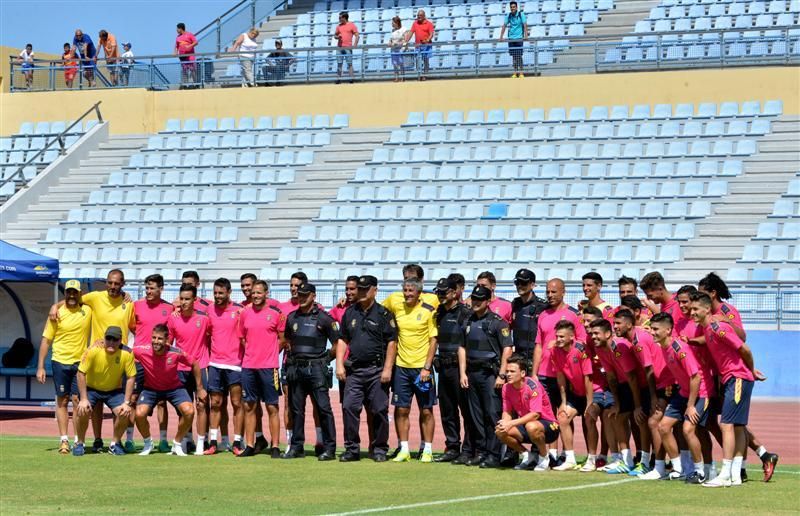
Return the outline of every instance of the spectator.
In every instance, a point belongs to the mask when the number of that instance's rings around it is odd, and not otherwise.
[[[295,61],[291,53],[283,49],[282,40],[278,39],[274,41],[275,49],[267,57],[267,62],[264,68],[264,75],[267,82],[273,81],[276,86],[281,86],[290,67]]]
[[[63,49],[64,51],[62,55],[62,63],[65,69],[64,72],[65,83],[66,87],[70,89],[73,88],[74,79],[78,71],[78,63],[74,51],[69,43],[64,43]]]
[[[105,57],[107,68],[109,70],[112,86],[117,86],[118,74],[117,61],[119,57],[118,44],[115,36],[109,33],[105,30],[99,30],[99,40],[100,48],[103,52]],[[97,55],[94,60],[97,61]]]
[[[502,27],[499,40],[503,41],[507,29],[508,31],[508,51],[512,58],[514,71],[512,78],[523,78],[523,46],[524,40],[528,35],[528,29],[525,14],[518,10],[518,6],[516,1],[513,0],[509,2],[509,8],[510,12],[506,15],[505,21]]]
[[[81,29],[76,29],[73,41],[73,51],[81,60],[80,64],[83,69],[83,73],[89,87],[93,87],[95,83],[94,71],[95,69],[95,60],[97,53],[96,48],[91,38],[87,35],[83,33]]]
[[[429,70],[429,62],[432,49],[431,43],[433,39],[435,31],[435,27],[431,21],[426,19],[426,14],[424,10],[420,9],[417,14],[417,18],[412,25],[410,30],[405,37],[405,41],[407,44],[413,34],[415,40],[415,44],[418,54],[422,60],[423,68],[423,72],[420,76],[419,80],[426,81]]]
[[[335,29],[334,38],[337,40],[339,49],[337,52],[337,85],[341,82],[343,62],[346,61],[349,68],[350,78],[350,83],[354,83],[353,54],[353,47],[357,46],[359,38],[358,30],[355,24],[349,21],[349,15],[345,10],[339,14],[339,23]]]
[[[192,85],[197,82],[195,62],[195,48],[199,43],[193,33],[186,31],[185,23],[178,23],[176,27],[177,35],[175,42],[174,53],[178,55],[181,62],[182,78],[183,85]]]
[[[23,51],[21,51],[17,59],[17,63],[22,65],[23,76],[25,77],[26,89],[31,89],[33,78],[34,58],[34,54],[32,44],[28,43]]]
[[[399,82],[404,80],[404,65],[405,51],[407,48],[406,39],[407,29],[402,26],[402,22],[399,16],[392,17],[392,31],[388,43],[391,50],[391,60],[394,70],[394,82]]]
[[[254,64],[259,44],[255,41],[259,34],[258,29],[251,28],[248,32],[242,33],[235,41],[231,49],[232,52],[241,52],[240,59],[243,80],[243,87],[255,86],[254,69]]]
[[[120,64],[120,86],[129,86],[129,78],[130,72],[133,67],[135,62],[133,53],[131,49],[132,47],[130,42],[128,42],[123,44],[124,51],[121,57]]]

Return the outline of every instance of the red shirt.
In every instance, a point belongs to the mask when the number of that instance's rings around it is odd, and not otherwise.
[[[240,319],[241,336],[245,341],[245,346],[242,367],[252,369],[278,368],[280,347],[279,340],[279,334],[285,331],[286,316],[280,309],[274,306],[265,306],[258,310],[252,305],[247,307],[241,312]]]
[[[239,303],[229,302],[226,307],[221,308],[216,305],[212,306],[208,313],[211,324],[211,346],[209,364],[219,368],[240,371],[243,354],[243,349],[241,345],[241,335],[239,326],[240,314],[243,308]]]
[[[738,351],[744,344],[735,332],[730,324],[723,322],[713,322],[703,328],[708,348],[720,374],[723,385],[731,378],[739,378],[750,381],[755,381],[752,372],[748,369]]]
[[[504,384],[502,390],[502,412],[515,413],[519,419],[532,412],[539,414],[539,419],[553,422],[555,419],[548,395],[544,389],[535,378],[527,377],[524,380],[520,389],[516,389],[512,384],[508,383]]]
[[[336,35],[339,36],[338,43],[338,47],[352,47],[353,43],[354,35],[358,34],[358,30],[356,26],[353,22],[346,22],[346,23],[337,25],[335,32]]]
[[[642,357],[642,367],[648,367],[645,362],[649,361],[654,373],[656,381],[656,387],[661,390],[674,384],[674,380],[660,351],[651,334],[640,327],[635,327],[632,343],[638,356]]]
[[[627,340],[620,338],[614,338],[607,347],[596,347],[597,354],[603,368],[607,372],[612,372],[616,377],[619,384],[628,383],[627,373],[636,372],[639,368],[639,364],[635,356],[631,345]]]
[[[556,376],[550,357],[552,349],[551,344],[556,338],[555,325],[562,320],[567,320],[572,322],[575,326],[575,341],[585,342],[587,337],[585,329],[579,320],[577,310],[567,305],[563,308],[559,309],[547,308],[538,316],[536,343],[542,347],[541,361],[538,374],[552,378]]]
[[[510,325],[512,322],[512,303],[508,300],[501,298],[497,297],[489,302],[489,309],[493,312],[499,316]]]
[[[178,376],[178,370],[191,370],[193,362],[184,352],[177,348],[169,346],[164,354],[158,356],[149,344],[133,347],[134,358],[143,366],[145,379],[144,384],[146,389],[158,391],[167,391],[184,387]]]
[[[416,45],[430,43],[432,37],[435,29],[433,23],[427,19],[421,23],[417,20],[413,21],[410,31],[414,34]]]
[[[588,353],[587,347],[582,342],[574,342],[569,351],[556,347],[552,350],[551,357],[553,368],[558,373],[563,373],[565,377],[571,386],[572,392],[579,396],[586,397],[585,376],[592,376],[593,372],[592,360]],[[602,389],[598,386],[593,389],[594,392],[602,392]]]
[[[196,309],[190,317],[185,317],[179,312],[174,312],[169,316],[168,327],[173,338],[175,346],[184,352],[193,360],[198,362],[200,368],[207,368],[209,361],[209,343],[210,321],[206,313]],[[185,371],[190,370],[191,366],[180,365],[178,370]]]
[[[704,380],[699,366],[689,345],[683,343],[676,339],[666,346],[659,346],[662,354],[668,366],[680,389],[680,395],[684,397],[688,398],[690,393],[690,379],[696,374],[700,374],[701,379],[698,397],[707,398],[708,394]]]
[[[147,345],[151,343],[151,339],[153,328],[159,324],[167,324],[170,315],[174,310],[173,306],[162,299],[157,300],[152,306],[145,298],[134,302],[135,327],[134,331],[135,337],[134,347],[141,345]]]

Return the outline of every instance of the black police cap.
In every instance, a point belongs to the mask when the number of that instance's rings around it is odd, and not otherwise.
[[[364,289],[372,287],[378,287],[378,281],[376,277],[371,275],[365,275],[359,277],[357,284],[357,288],[361,288]]]
[[[515,275],[515,281],[519,281],[527,283],[535,281],[535,274],[531,270],[523,268],[517,271]]]
[[[448,290],[455,290],[459,287],[454,279],[450,279],[446,277],[443,277],[439,279],[435,288],[435,294],[446,294]]]
[[[316,286],[310,283],[302,283],[298,288],[297,292],[299,293],[297,294],[305,294],[316,293]]]
[[[485,286],[479,285],[473,289],[471,296],[472,300],[482,301],[491,299],[492,291]]]

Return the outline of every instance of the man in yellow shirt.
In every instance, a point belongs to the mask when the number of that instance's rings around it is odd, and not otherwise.
[[[45,360],[52,344],[53,351],[51,360],[56,399],[56,418],[60,436],[59,454],[68,454],[70,450],[67,432],[69,420],[68,406],[70,399],[76,407],[78,400],[77,372],[80,360],[87,347],[91,327],[92,311],[90,307],[81,304],[81,287],[79,280],[68,280],[65,285],[65,304],[59,310],[59,316],[57,321],[48,320],[45,326],[40,345],[36,378],[42,384],[46,382]]]
[[[405,302],[404,291],[397,291],[390,294],[381,304],[395,315],[398,311],[402,309]],[[403,267],[402,272],[404,281],[410,279],[417,279],[421,284],[424,279],[424,270],[419,264],[408,264]],[[422,291],[420,298],[426,303],[433,306],[434,310],[438,308],[439,302],[438,296],[433,293]]]
[[[401,309],[394,313],[398,329],[398,347],[393,384],[393,400],[396,429],[400,443],[400,449],[393,461],[402,463],[411,459],[408,445],[409,425],[409,416],[412,397],[416,397],[420,413],[420,423],[424,445],[420,460],[427,463],[432,461],[431,443],[433,438],[435,423],[432,409],[436,402],[436,392],[432,374],[432,362],[435,354],[438,331],[435,319],[435,307],[421,300],[422,282],[413,278],[404,281],[403,287],[404,303]]]
[[[84,442],[89,419],[96,407],[108,406],[115,415],[113,438],[108,450],[111,455],[124,455],[125,453],[120,441],[127,427],[131,411],[131,399],[135,382],[136,370],[133,355],[127,347],[121,346],[122,330],[119,326],[109,326],[105,332],[104,346],[91,346],[84,355],[78,369],[78,387],[80,394],[80,401],[77,408],[77,426],[78,440],[73,451],[73,455],[80,456],[84,454]],[[123,376],[125,381],[123,391]]]

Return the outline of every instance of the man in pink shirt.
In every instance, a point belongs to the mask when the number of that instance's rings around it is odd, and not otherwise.
[[[253,283],[258,279],[256,275],[252,273],[243,273],[240,278],[240,287],[245,299],[241,303],[242,306],[245,307],[251,304],[252,300],[252,295],[251,294]]]
[[[151,330],[151,345],[142,343],[133,348],[134,358],[144,371],[144,387],[138,402],[136,412],[136,424],[144,439],[144,450],[138,455],[147,456],[153,451],[153,446],[148,419],[154,405],[168,400],[180,415],[178,428],[171,449],[173,455],[186,456],[181,444],[186,434],[190,430],[194,416],[194,409],[191,398],[184,387],[178,371],[181,366],[190,368],[196,384],[200,386],[198,392],[199,397],[205,398],[206,394],[202,386],[201,370],[199,364],[179,349],[168,345],[169,330],[166,324],[158,324]]]
[[[202,455],[206,433],[208,429],[207,398],[199,394],[207,392],[207,368],[209,360],[209,342],[210,322],[206,312],[195,310],[196,290],[194,286],[185,284],[180,287],[179,293],[180,309],[170,315],[167,325],[169,330],[170,338],[174,339],[174,345],[188,355],[192,361],[198,362],[201,372],[202,385],[197,384],[194,377],[190,373],[192,368],[183,364],[178,367],[179,375],[188,393],[195,398],[195,403],[198,438],[195,454]],[[187,435],[187,449],[191,450],[194,444],[191,431]]]
[[[664,279],[661,273],[655,271],[646,274],[641,280],[640,286],[646,297],[642,302],[654,313],[667,313],[675,319],[679,313],[679,309],[676,296],[667,290]]]
[[[548,445],[557,441],[559,433],[559,426],[555,419],[549,400],[541,385],[533,377],[526,377],[525,358],[520,355],[513,355],[508,359],[505,372],[507,380],[502,389],[502,415],[495,428],[495,433],[500,441],[521,455],[521,461],[514,469],[542,472],[549,469]],[[535,444],[539,452],[538,462],[524,447],[525,443]]]
[[[342,70],[343,64],[346,60],[349,69],[350,79],[350,83],[354,83],[353,52],[353,48],[357,46],[359,38],[359,33],[355,24],[349,21],[349,15],[346,11],[342,11],[339,15],[339,23],[336,28],[334,33],[334,37],[337,41],[338,50],[337,51],[337,84],[341,83]]]
[[[755,379],[764,380],[764,376],[755,369],[752,354],[749,348],[738,336],[731,325],[725,322],[715,321],[712,314],[712,300],[706,293],[698,292],[691,296],[692,303],[691,314],[696,323],[703,328],[706,343],[719,371],[723,388],[723,401],[720,424],[722,430],[723,450],[723,463],[721,472],[717,477],[703,484],[707,487],[723,487],[742,484],[741,476],[742,462],[747,446],[747,437],[746,426],[749,416],[750,400]]]
[[[286,317],[278,307],[268,305],[266,296],[267,284],[262,280],[257,280],[252,287],[252,304],[242,311],[240,317],[240,326],[244,354],[242,362],[242,393],[245,404],[245,440],[246,448],[237,456],[246,457],[255,455],[256,407],[262,402],[266,405],[269,421],[271,446],[270,455],[274,458],[280,458],[280,452],[278,447],[280,426],[278,406],[278,401],[280,393],[279,356],[281,349],[285,347],[283,334],[285,329]]]
[[[208,372],[208,387],[210,395],[210,428],[209,432],[210,446],[204,453],[211,456],[217,452],[218,428],[221,422],[221,411],[226,408],[226,395],[229,395],[233,409],[234,423],[234,448],[242,449],[241,437],[243,432],[243,414],[241,408],[242,389],[241,384],[241,367],[243,352],[239,324],[240,313],[243,308],[240,304],[230,301],[232,285],[227,278],[220,278],[215,281],[213,288],[214,304],[208,312],[211,328],[211,342]],[[226,447],[225,436],[223,431],[223,447]]]
[[[345,311],[357,301],[357,291],[358,276],[348,276],[345,282],[345,293],[344,302],[340,302],[328,312],[338,322],[340,324]]]
[[[591,271],[582,276],[582,289],[586,299],[582,301],[578,304],[578,309],[582,309],[588,306],[597,307],[602,313],[604,318],[608,319],[613,325],[613,316],[615,311],[611,304],[603,300],[601,296],[601,292],[603,285],[603,278],[599,273]]]
[[[496,276],[490,271],[484,271],[477,276],[476,285],[481,285],[492,291],[492,297],[489,304],[489,310],[501,317],[504,321],[510,325],[512,322],[512,303],[505,299],[496,296],[495,292],[496,288]]]
[[[634,296],[639,297],[638,286],[638,282],[636,279],[622,275],[618,281],[618,292],[620,301],[627,296]],[[643,305],[641,316],[641,323],[648,321],[653,315],[649,308],[648,308]],[[614,311],[615,314],[621,307],[617,307]],[[609,321],[613,324],[613,319]]]
[[[740,313],[735,307],[726,301],[732,297],[729,289],[725,282],[716,274],[712,272],[707,275],[698,282],[698,291],[708,294],[712,301],[712,317],[715,321],[730,323],[740,340],[745,341],[746,335]]]
[[[613,397],[609,389],[605,373],[599,360],[591,334],[590,327],[591,323],[596,320],[605,319],[602,311],[596,307],[588,306],[581,311],[581,318],[587,334],[586,345],[587,353],[591,359],[592,367],[592,379],[594,391],[593,402],[586,414],[584,420],[587,427],[590,425],[594,427],[593,433],[597,434],[597,421],[601,419],[600,446],[599,454],[595,457],[588,456],[586,461],[579,471],[584,472],[593,472],[606,466],[608,453],[619,455],[611,421],[609,420],[608,409],[613,406]]]
[[[198,44],[198,40],[192,33],[187,31],[184,23],[178,23],[176,27],[177,36],[175,42],[174,53],[178,55],[181,62],[182,74],[182,82],[192,85],[196,82],[195,54],[195,48]]]
[[[198,293],[201,288],[201,283],[199,275],[195,270],[187,270],[182,273],[181,285],[189,285],[194,286]],[[213,305],[213,301],[197,296],[195,299],[194,309],[197,310],[207,312],[209,308]],[[174,308],[178,311],[180,302],[178,297],[173,302]]]

